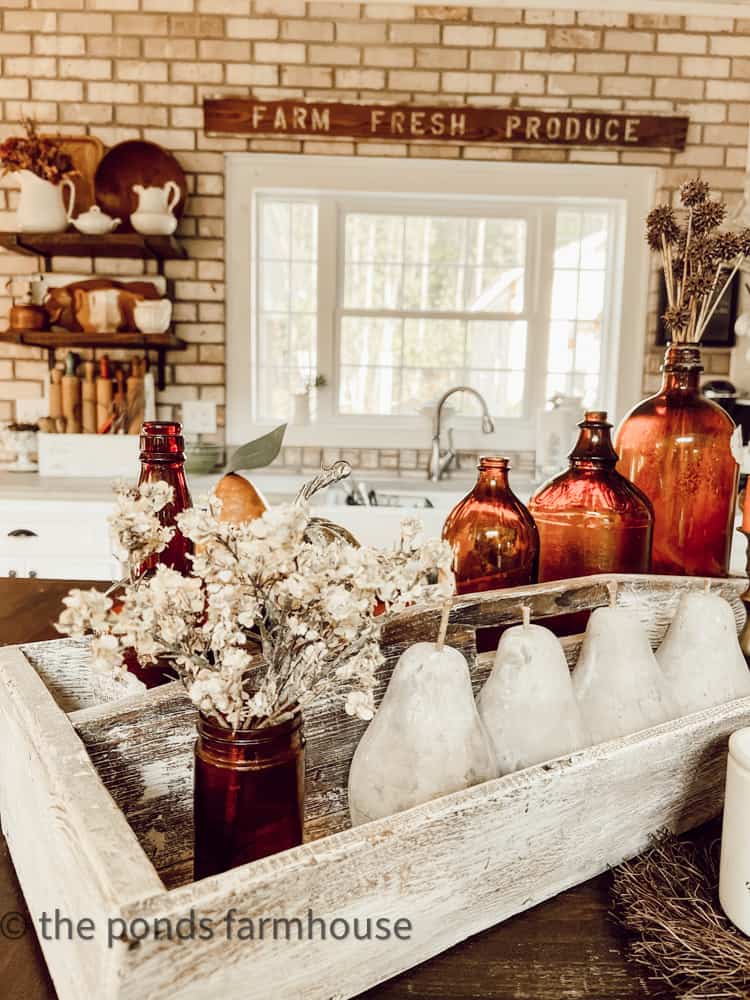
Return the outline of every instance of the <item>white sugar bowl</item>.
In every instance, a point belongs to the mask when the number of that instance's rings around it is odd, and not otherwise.
[[[135,305],[133,313],[137,329],[143,334],[161,334],[167,331],[171,322],[172,310],[172,302],[168,299],[142,299]]]
[[[80,232],[87,235],[105,235],[114,231],[121,222],[120,218],[113,218],[104,212],[96,205],[92,205],[85,213],[81,213],[76,219],[72,220],[74,227]]]

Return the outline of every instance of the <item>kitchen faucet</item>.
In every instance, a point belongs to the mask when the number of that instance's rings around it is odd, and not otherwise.
[[[458,392],[467,392],[476,397],[482,408],[482,431],[486,434],[492,433],[495,428],[485,399],[478,391],[468,386],[457,386],[446,391],[440,399],[437,405],[433,422],[433,434],[431,455],[428,474],[428,478],[434,482],[439,481],[448,470],[455,457],[455,452],[453,447],[452,428],[448,428],[448,448],[446,452],[441,449],[441,424],[443,407],[449,397]]]

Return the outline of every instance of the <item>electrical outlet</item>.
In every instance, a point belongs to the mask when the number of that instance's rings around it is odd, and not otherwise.
[[[15,418],[18,423],[36,423],[39,419],[48,415],[49,409],[47,398],[37,398],[35,399],[17,399],[15,406]]]
[[[188,434],[194,434],[215,433],[217,428],[216,421],[216,403],[212,401],[184,401],[181,406],[183,433]]]

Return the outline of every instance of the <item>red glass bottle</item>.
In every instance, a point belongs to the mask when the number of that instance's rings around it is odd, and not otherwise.
[[[627,573],[649,573],[654,513],[648,498],[615,469],[618,458],[611,441],[611,426],[604,411],[586,412],[579,425],[579,438],[569,457],[569,468],[540,487],[529,503],[529,509],[536,523],[540,538],[539,581],[543,582],[608,572]]]
[[[174,488],[174,499],[162,509],[158,516],[162,525],[175,526],[177,515],[192,506],[184,468],[184,441],[180,422],[143,422],[140,438],[140,452],[141,468],[138,486],[163,480]],[[149,557],[140,568],[140,574],[148,573],[160,564],[168,566],[187,576],[191,571],[191,564],[188,557],[192,550],[192,543],[175,527],[174,535],[164,550]],[[131,649],[123,655],[126,668],[149,688],[173,681],[176,677],[169,669],[156,666],[142,667]]]
[[[173,487],[174,493],[173,501],[165,506],[159,514],[160,523],[167,526],[175,526],[177,515],[192,506],[184,468],[185,458],[181,424],[177,422],[161,422],[153,421],[143,423],[140,438],[140,451],[141,469],[138,485],[162,481]],[[165,549],[149,558],[141,568],[141,572],[146,572],[161,564],[171,567],[184,575],[190,575],[191,565],[188,556],[192,551],[192,543],[175,528],[174,535]]]
[[[479,475],[473,490],[454,507],[444,524],[443,537],[451,546],[454,555],[453,564],[458,594],[491,590],[536,582],[539,541],[536,526],[527,509],[513,493],[508,482],[509,460],[501,457],[481,457],[478,465]]]
[[[732,448],[735,425],[725,410],[701,394],[699,380],[702,367],[699,347],[689,344],[673,344],[666,349],[661,387],[657,393],[638,404],[624,419],[617,434],[616,449],[620,456],[618,470],[650,498],[655,516],[651,571],[656,574],[725,577],[728,573],[739,472]]]
[[[266,728],[231,731],[201,716],[198,722],[198,738],[195,749],[194,819],[194,875],[197,880],[301,844],[303,838],[305,759],[301,712],[297,711],[291,718]]]

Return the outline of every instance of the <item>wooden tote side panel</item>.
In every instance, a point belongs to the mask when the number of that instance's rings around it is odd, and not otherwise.
[[[76,923],[85,918],[94,922],[94,940],[83,940],[76,934],[70,941],[64,932],[59,940],[39,940],[61,1000],[80,1000],[85,997],[108,998],[117,996],[118,968],[127,945],[107,949],[106,924],[128,900],[164,891],[161,882],[139,845],[137,839],[103,785],[65,714],[58,708],[44,684],[17,647],[0,648],[0,813],[2,825],[38,937],[42,913],[53,919],[55,911]]]
[[[192,885],[132,907],[133,915],[207,918],[216,932],[210,941],[192,940],[189,947],[168,941],[144,941],[137,953],[127,955],[126,1000],[211,1000],[220,995],[266,1000],[271,994],[303,1000],[344,1000],[441,952],[460,941],[597,874],[646,848],[651,835],[664,827],[685,831],[715,815],[720,810],[728,734],[750,721],[750,698],[656,728],[647,734],[620,740],[500,779]],[[299,939],[257,940],[259,918],[299,918],[305,925],[309,913],[328,920],[409,919],[412,929],[410,940],[374,941]],[[224,918],[229,909],[256,920],[256,940],[227,940]]]

